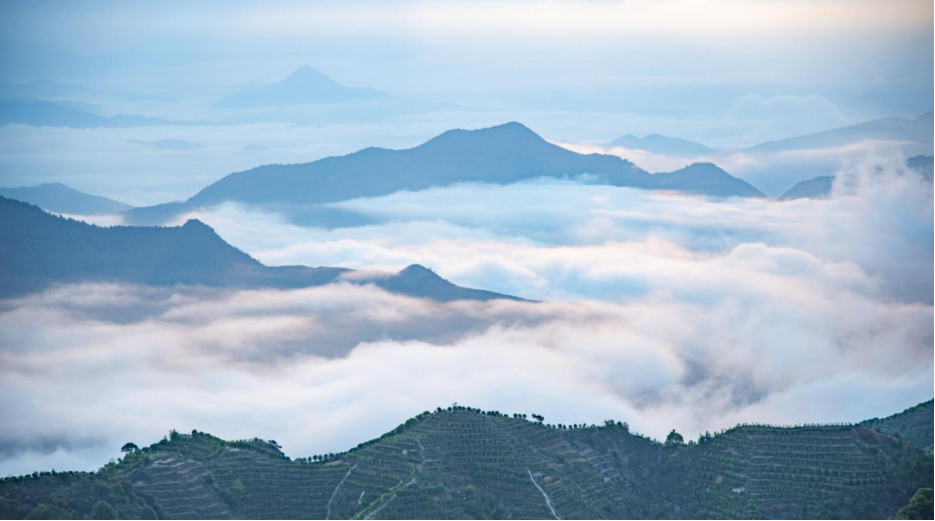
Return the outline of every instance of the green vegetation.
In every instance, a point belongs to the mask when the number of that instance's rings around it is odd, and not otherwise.
[[[933,489],[919,489],[907,505],[901,508],[896,514],[895,519],[904,520],[931,520],[935,515],[935,506],[933,506]]]
[[[935,438],[935,430],[933,426],[935,422],[935,409],[933,409],[933,399],[927,402],[921,403],[904,411],[882,419],[876,418],[860,422],[861,425],[898,438],[919,448],[926,450],[931,455],[933,451],[933,438]]]
[[[158,443],[132,451],[94,473],[39,473],[0,481],[0,517],[9,518],[276,518],[368,519],[391,518],[566,518],[885,518],[895,516],[902,505],[914,513],[925,500],[912,497],[919,488],[932,488],[932,458],[907,443],[862,426],[845,425],[785,427],[745,425],[685,443],[674,431],[665,444],[631,432],[626,424],[608,419],[601,425],[549,425],[540,415],[508,414],[456,405],[417,415],[386,434],[345,452],[287,459],[276,442],[257,439],[225,441],[200,431],[184,434],[173,431]]]

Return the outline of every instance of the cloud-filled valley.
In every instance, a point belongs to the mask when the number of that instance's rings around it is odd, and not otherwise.
[[[673,427],[691,437],[746,421],[782,422],[853,421],[890,413],[932,397],[932,187],[898,158],[868,158],[840,169],[830,200],[713,199],[577,183],[571,180],[540,180],[504,186],[469,184],[335,203],[339,208],[371,217],[373,224],[331,229],[301,227],[281,215],[229,203],[192,214],[212,226],[224,239],[269,265],[334,265],[371,270],[395,270],[417,261],[456,283],[541,301],[435,302],[393,295],[374,287],[343,284],[296,290],[217,290],[189,287],[156,288],[102,284],[64,286],[4,303],[0,317],[0,407],[8,425],[0,442],[0,471],[13,475],[41,468],[95,468],[127,440],[148,444],[171,428],[204,430],[228,438],[258,436],[277,439],[291,457],[345,448],[387,431],[415,412],[454,402],[504,411],[543,414],[549,422],[600,422],[608,417],[628,421],[634,430],[661,438]]]

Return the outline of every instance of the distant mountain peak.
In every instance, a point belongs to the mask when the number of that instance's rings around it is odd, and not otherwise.
[[[342,85],[314,68],[307,66],[301,66],[284,79],[269,85],[248,87],[224,97],[216,103],[217,106],[237,108],[258,107],[296,106],[306,104],[327,103],[391,97],[389,94],[369,88],[355,88]]]
[[[301,66],[279,83],[288,82],[300,82],[304,83],[323,82],[339,85],[333,80],[316,69],[309,66]]]

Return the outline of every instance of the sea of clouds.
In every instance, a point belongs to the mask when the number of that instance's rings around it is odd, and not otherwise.
[[[342,450],[387,431],[416,413],[455,402],[485,409],[542,414],[549,423],[599,423],[608,417],[628,422],[634,430],[659,438],[675,427],[689,438],[746,421],[784,423],[850,421],[890,414],[933,397],[933,186],[892,158],[864,158],[840,169],[830,200],[711,199],[545,179],[508,186],[462,185],[335,204],[372,219],[370,225],[329,229],[302,227],[279,215],[229,203],[181,217],[203,219],[225,239],[269,265],[304,264],[391,271],[420,262],[453,282],[536,300],[436,303],[346,283],[308,289],[247,291],[100,285],[63,286],[0,305],[0,406],[5,427],[0,433],[0,474],[17,474],[40,469],[93,469],[115,456],[123,442],[152,443],[171,429],[205,431],[227,438],[259,436],[276,439],[292,457]]]

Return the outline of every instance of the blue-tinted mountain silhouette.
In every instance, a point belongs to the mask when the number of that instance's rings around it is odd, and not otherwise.
[[[116,128],[175,125],[185,126],[205,124],[200,122],[183,122],[133,115],[120,114],[108,117],[98,115],[80,109],[42,100],[30,101],[11,100],[0,102],[0,125],[12,124],[16,123],[34,126],[45,126],[79,128]]]
[[[841,146],[864,140],[879,140],[908,141],[927,146],[931,150],[935,133],[933,129],[933,113],[929,111],[913,119],[893,117],[879,119],[808,135],[761,143],[745,150],[752,152],[778,152],[786,150],[814,149]]]
[[[329,103],[353,100],[389,98],[389,94],[369,88],[354,88],[341,85],[311,67],[304,66],[299,68],[286,78],[276,83],[266,86],[250,86],[223,98],[214,105],[219,107],[232,108],[280,107],[308,104]]]
[[[779,197],[780,200],[790,200],[807,198],[814,199],[826,198],[830,196],[834,179],[834,176],[820,176],[807,180],[801,181],[792,187]]]
[[[834,180],[834,176],[820,176],[814,178],[799,182],[784,193],[779,199],[782,200],[790,200],[806,198],[818,199],[830,197]],[[906,165],[919,174],[929,182],[933,182],[933,160],[935,160],[932,156],[919,155],[906,159]]]
[[[576,153],[548,142],[520,123],[514,122],[478,130],[450,130],[414,148],[402,150],[369,148],[345,156],[325,158],[311,163],[288,165],[268,165],[229,175],[202,190],[187,201],[133,210],[128,216],[136,223],[163,223],[167,217],[188,209],[209,206],[229,201],[253,204],[321,204],[358,198],[382,196],[403,190],[420,190],[466,182],[505,184],[541,177],[567,177],[586,176],[587,182],[623,187],[658,189],[717,196],[763,196],[756,188],[712,165],[695,165],[667,174],[650,174],[628,161],[612,155]]]
[[[665,136],[657,134],[650,134],[642,138],[629,134],[602,145],[606,147],[620,147],[628,149],[647,151],[654,154],[669,155],[691,158],[701,156],[709,153],[714,150],[700,143],[678,138]]]
[[[34,204],[46,210],[58,213],[84,215],[94,215],[113,214],[126,211],[134,207],[124,203],[100,196],[84,193],[60,183],[46,183],[34,187],[0,188],[0,195],[9,198]]]
[[[180,227],[100,227],[50,214],[33,205],[0,196],[0,291],[0,297],[18,296],[59,284],[85,282],[115,282],[163,286],[186,285],[238,288],[302,288],[343,281],[358,284],[372,284],[395,293],[441,301],[466,300],[517,299],[506,295],[455,286],[425,267],[413,265],[394,275],[364,276],[348,276],[353,270],[329,267],[314,268],[303,266],[268,267],[227,243],[208,226],[197,220],[190,220]]]

